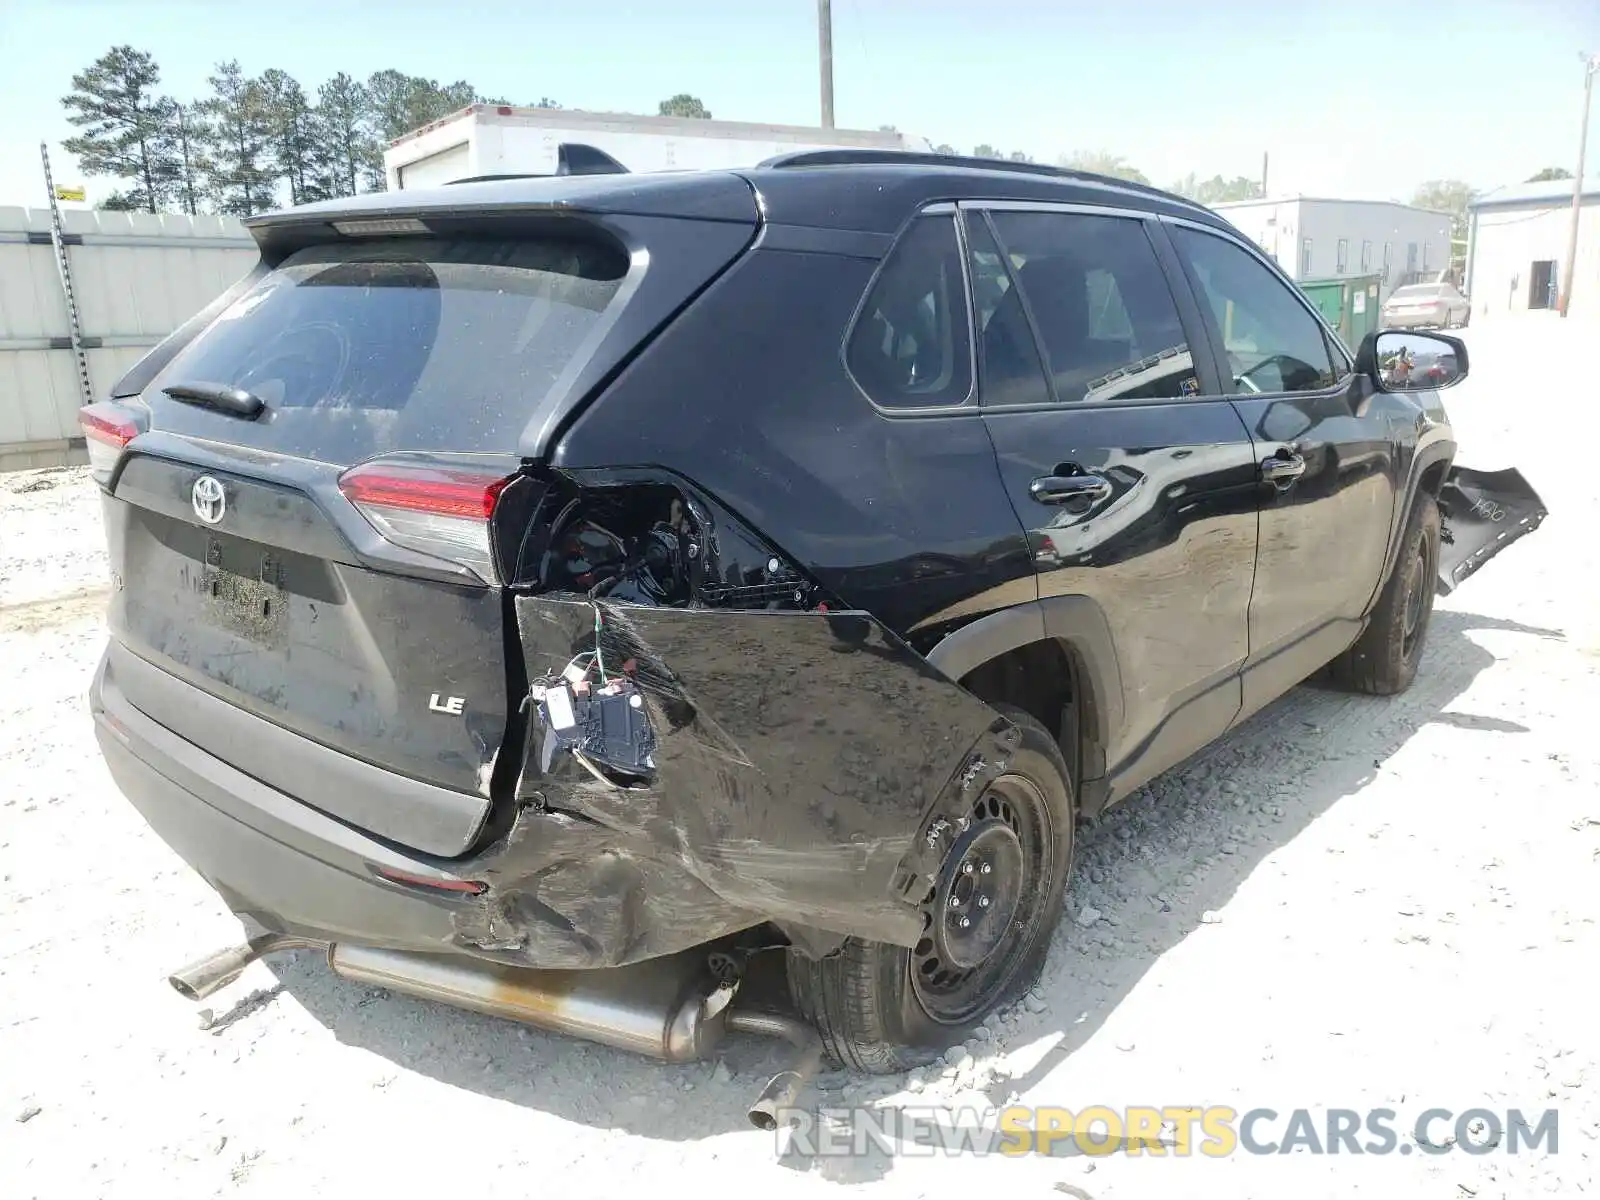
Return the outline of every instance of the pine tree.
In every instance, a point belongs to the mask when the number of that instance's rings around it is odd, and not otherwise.
[[[475,103],[478,91],[465,80],[441,86],[437,81],[405,74],[391,68],[373,73],[366,83],[375,131],[382,142],[389,142],[415,129]]]
[[[124,45],[113,48],[72,79],[73,91],[61,99],[71,123],[84,132],[63,141],[63,147],[77,158],[83,173],[90,176],[111,176],[132,182],[132,186],[118,193],[118,201],[153,213],[159,211],[182,172],[174,157],[162,99],[156,93],[160,72],[151,54]]]
[[[290,205],[297,205],[324,197],[320,181],[323,174],[317,159],[321,141],[316,116],[300,84],[285,72],[270,68],[261,77],[259,82],[265,114],[265,122],[277,171],[287,182]]]
[[[367,167],[373,160],[378,141],[371,127],[371,103],[366,88],[342,71],[322,84],[318,93],[317,111],[322,142],[321,154],[326,170],[326,185],[330,195],[345,196],[356,194]]]
[[[203,174],[208,191],[219,212],[246,217],[274,206],[275,200],[270,162],[270,131],[264,95],[259,81],[246,78],[235,59],[219,64],[209,81],[213,94],[198,106],[206,123],[207,160]]]
[[[199,201],[202,191],[202,176],[206,166],[203,141],[204,129],[198,126],[185,106],[169,98],[163,98],[163,138],[171,147],[171,165],[176,173],[171,182],[172,193],[182,211],[195,216],[199,211]]]

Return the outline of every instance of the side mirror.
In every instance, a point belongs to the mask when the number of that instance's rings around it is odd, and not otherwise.
[[[1383,330],[1366,334],[1356,354],[1356,369],[1371,379],[1379,391],[1392,393],[1439,390],[1453,386],[1467,376],[1469,367],[1467,347],[1460,339],[1441,334],[1399,330]]]

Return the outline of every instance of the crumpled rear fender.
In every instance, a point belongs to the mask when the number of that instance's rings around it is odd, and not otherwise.
[[[1454,466],[1448,473],[1439,493],[1442,523],[1437,591],[1447,595],[1497,554],[1539,526],[1549,513],[1538,495],[1515,468],[1489,472]]]
[[[650,777],[618,785],[545,745],[549,732],[533,707],[515,825],[481,858],[490,890],[459,930],[465,942],[543,965],[618,965],[772,920],[782,928],[914,945],[924,929],[920,909],[948,841],[989,780],[1003,770],[1020,737],[1015,725],[952,681],[867,613],[670,608],[600,601],[600,650],[611,674],[625,672],[640,691],[655,740]],[[529,680],[553,676],[596,645],[596,605],[579,595],[517,596],[514,607]]]

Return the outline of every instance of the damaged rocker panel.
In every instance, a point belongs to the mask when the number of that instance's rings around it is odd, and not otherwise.
[[[571,741],[556,736],[542,702],[534,699],[515,822],[472,868],[490,889],[458,908],[457,935],[476,950],[542,966],[618,966],[771,920],[809,950],[838,942],[815,931],[911,946],[922,933],[921,904],[944,852],[943,843],[990,779],[1002,771],[1019,738],[1015,726],[938,671],[866,613],[854,612],[741,611],[657,607],[549,594],[516,597],[515,612],[529,679],[558,679],[571,663],[595,649],[625,692],[638,695],[653,736],[650,765],[637,774],[604,770],[570,752]]]

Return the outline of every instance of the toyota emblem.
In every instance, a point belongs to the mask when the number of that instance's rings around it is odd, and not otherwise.
[[[215,478],[204,474],[196,480],[192,489],[191,499],[193,510],[202,521],[208,524],[216,524],[222,519],[226,506],[225,492],[222,484]]]

